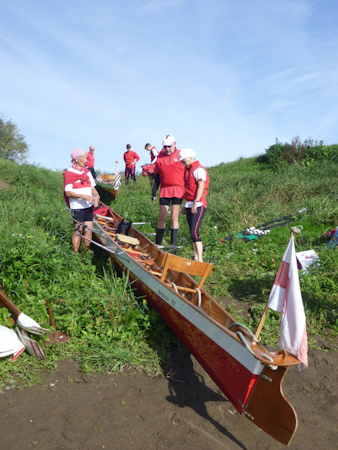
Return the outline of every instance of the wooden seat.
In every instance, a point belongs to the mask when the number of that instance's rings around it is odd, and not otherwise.
[[[102,181],[105,182],[114,181],[115,177],[115,175],[112,175],[102,174]]]
[[[202,277],[197,287],[198,290],[201,290],[204,283],[206,279],[210,274],[215,264],[211,263],[199,262],[191,260],[186,259],[170,253],[165,253],[162,262],[163,271],[161,277],[161,281],[165,283],[168,270],[178,272]],[[175,285],[177,289],[186,291],[191,292],[196,292],[196,288],[188,288],[183,286],[179,286]]]

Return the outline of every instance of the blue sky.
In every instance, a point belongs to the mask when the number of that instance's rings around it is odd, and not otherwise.
[[[107,173],[115,171],[115,159],[123,170],[122,158],[127,143],[142,157],[138,166],[148,162],[149,156],[143,146],[148,142],[160,149],[163,135],[171,134],[175,137],[178,148],[190,147],[194,149],[199,160],[207,167],[263,153],[277,139],[285,143],[298,134],[302,140],[311,137],[327,144],[338,143],[338,89],[338,4],[336,0],[235,0],[71,0],[0,0],[0,114],[16,123],[30,147],[30,162],[56,171],[69,167],[71,150],[95,146],[96,168]]]

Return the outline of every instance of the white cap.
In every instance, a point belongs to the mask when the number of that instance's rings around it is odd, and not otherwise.
[[[175,138],[171,135],[168,135],[164,136],[164,137],[162,141],[162,146],[172,146],[175,142]]]
[[[182,161],[183,159],[190,158],[195,158],[195,153],[192,149],[188,148],[184,148],[186,149],[181,150],[179,154],[179,161]]]

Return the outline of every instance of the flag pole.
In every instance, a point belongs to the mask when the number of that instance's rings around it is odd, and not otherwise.
[[[115,174],[115,178],[118,171],[118,161],[114,161],[116,162]],[[115,198],[117,197],[118,191],[118,185],[117,188],[114,189]]]
[[[268,302],[267,302],[258,326],[255,334],[252,341],[252,345],[256,345],[257,342],[262,329],[266,319],[268,312],[269,308],[268,306]],[[294,241],[295,239],[295,235],[301,233],[301,231],[299,228],[295,227],[290,227],[291,233],[292,231],[292,237]]]

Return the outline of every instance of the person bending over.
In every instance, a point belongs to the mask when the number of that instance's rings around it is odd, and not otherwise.
[[[185,203],[181,211],[182,214],[186,216],[194,248],[194,260],[197,261],[203,262],[203,246],[200,234],[200,227],[206,211],[207,205],[206,199],[209,183],[209,176],[207,171],[199,162],[195,160],[195,153],[192,149],[186,148],[181,151],[179,155],[179,159],[185,166],[184,180],[185,188],[184,198]]]

